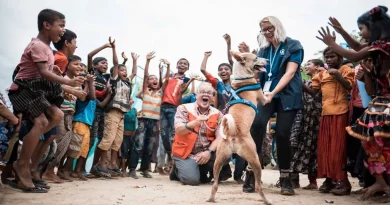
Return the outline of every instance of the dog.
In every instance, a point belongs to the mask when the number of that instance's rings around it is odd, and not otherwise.
[[[247,161],[252,167],[255,177],[255,188],[259,193],[264,203],[270,205],[271,201],[267,200],[263,192],[261,185],[261,166],[259,157],[256,151],[256,146],[250,133],[250,129],[255,117],[257,110],[257,104],[259,99],[264,105],[268,102],[267,98],[263,95],[263,92],[254,76],[256,71],[265,71],[264,67],[267,63],[267,59],[259,58],[251,53],[242,53],[233,51],[229,51],[235,60],[233,67],[233,71],[234,79],[232,83],[232,88],[235,90],[250,86],[258,86],[257,90],[244,90],[240,93],[236,93],[241,99],[240,101],[233,104],[229,104],[229,114],[227,114],[222,118],[220,132],[221,138],[216,151],[216,159],[214,165],[214,182],[212,186],[211,195],[208,202],[215,202],[215,195],[218,189],[219,175],[223,164],[229,160],[232,154],[236,153]]]

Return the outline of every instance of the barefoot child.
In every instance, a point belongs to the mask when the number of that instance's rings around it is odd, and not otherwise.
[[[84,83],[84,91],[88,93],[86,100],[78,99],[76,102],[76,112],[73,119],[73,126],[74,140],[75,144],[80,147],[80,151],[78,152],[75,150],[68,151],[69,155],[65,167],[66,171],[71,171],[73,164],[73,158],[78,158],[75,170],[71,176],[74,178],[78,178],[82,180],[88,180],[83,174],[83,169],[85,165],[86,159],[88,155],[90,144],[90,127],[92,126],[94,118],[96,107],[95,86],[93,76],[89,74],[87,74],[83,71],[82,75],[86,75],[87,80]],[[81,145],[76,144],[80,142],[76,140],[81,139]]]
[[[375,177],[375,183],[371,185],[366,182],[365,187],[362,191],[364,195],[359,199],[366,200],[376,193],[381,192],[385,192],[385,202],[389,202],[390,188],[390,154],[389,123],[390,85],[390,30],[388,29],[390,24],[390,16],[386,13],[388,8],[382,7],[376,7],[370,11],[370,23],[371,27],[370,32],[369,53],[372,58],[372,62],[368,61],[361,62],[361,66],[365,72],[363,79],[365,83],[365,87],[368,94],[376,96],[369,104],[367,109],[361,117],[357,120],[353,126],[346,128],[350,135],[362,140],[362,145],[367,156],[365,164],[371,175]]]
[[[149,167],[151,162],[153,149],[157,140],[159,132],[159,124],[160,116],[161,100],[164,90],[168,82],[167,79],[163,84],[161,89],[159,83],[157,76],[148,74],[149,66],[150,61],[155,57],[153,52],[147,53],[146,62],[144,73],[144,78],[142,90],[136,96],[142,100],[143,100],[141,113],[143,117],[138,120],[138,127],[136,131],[135,138],[134,148],[132,149],[131,158],[129,166],[130,171],[129,176],[135,179],[138,178],[135,171],[139,160],[139,156],[142,156],[141,166],[140,168],[142,175],[146,178],[152,178],[149,172]],[[166,77],[168,77],[170,72],[170,66],[168,60],[163,60],[161,61],[167,65]]]
[[[54,43],[54,47],[58,50],[57,51],[54,56],[54,64],[60,68],[60,74],[65,73],[69,62],[68,57],[73,55],[77,47],[76,42],[77,35],[73,32],[65,28],[65,33],[58,42]],[[49,146],[54,146],[53,144],[56,134],[56,128],[53,128],[49,133],[45,133],[45,138],[39,142],[37,147],[40,147],[40,152],[36,153],[33,158],[32,168],[30,169],[34,170],[42,156],[46,151]],[[45,163],[41,164],[41,168],[43,167],[42,171],[46,173],[44,178],[50,181],[53,181],[57,183],[61,183],[64,181],[54,174],[54,165],[49,165],[52,159],[48,159]],[[82,97],[82,93],[75,90],[67,86],[62,86],[66,96],[73,95],[78,97]],[[40,176],[33,171],[33,179],[40,181]],[[55,146],[51,148],[56,148]],[[53,151],[56,152],[56,150]]]
[[[14,164],[14,170],[19,179],[18,184],[19,188],[27,190],[34,190],[35,186],[32,182],[30,170],[30,162],[32,154],[39,140],[40,136],[50,130],[63,119],[63,113],[59,108],[63,101],[61,84],[65,84],[71,86],[78,86],[82,84],[84,80],[83,76],[72,79],[67,79],[52,73],[54,62],[53,52],[50,47],[50,43],[59,41],[64,32],[65,22],[65,16],[57,11],[46,9],[40,12],[38,16],[38,25],[39,33],[37,37],[33,39],[25,49],[18,67],[16,76],[9,90],[9,97],[15,112],[22,113],[24,118],[31,120],[34,125],[27,135],[24,137],[19,159]]]
[[[76,99],[85,100],[86,98],[86,92],[82,90],[81,86],[73,87],[63,87],[70,92],[64,92],[65,99],[61,106],[64,116],[63,120],[57,125],[56,130],[57,130],[56,137],[57,149],[53,160],[49,164],[45,173],[44,177],[49,180],[59,181],[57,177],[54,174],[54,168],[59,165],[57,176],[63,180],[72,181],[69,170],[65,170],[63,162],[69,155],[69,151],[73,145],[71,142],[73,138],[72,126],[72,122],[75,111],[76,103]],[[68,64],[66,68],[66,75],[63,77],[66,79],[73,79],[79,75],[80,69],[81,58],[75,55],[68,57]],[[65,162],[69,165],[69,159]]]
[[[345,128],[348,124],[349,110],[347,94],[352,88],[354,81],[354,72],[349,66],[341,66],[343,58],[334,52],[330,48],[326,48],[323,53],[329,69],[321,72],[312,79],[312,86],[315,92],[322,92],[322,115],[320,125],[318,140],[318,149],[317,156],[318,162],[318,178],[322,178],[326,177],[325,183],[318,190],[323,193],[332,193],[336,195],[348,195],[351,190],[351,185],[348,180],[347,173],[343,170],[346,164],[346,135]]]

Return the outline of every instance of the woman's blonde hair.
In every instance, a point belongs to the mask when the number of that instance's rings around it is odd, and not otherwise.
[[[285,30],[280,20],[274,16],[267,16],[260,21],[260,26],[261,28],[261,24],[264,23],[268,22],[274,26],[275,27],[274,34],[274,38],[280,42],[284,42],[286,39],[287,38]],[[257,38],[259,45],[260,48],[268,47],[270,43],[263,34],[259,33],[259,34],[257,37]]]

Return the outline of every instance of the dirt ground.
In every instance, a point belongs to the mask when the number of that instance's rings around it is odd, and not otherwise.
[[[31,205],[80,205],[84,204],[97,205],[119,205],[136,204],[140,205],[155,204],[211,204],[206,202],[209,196],[211,189],[211,185],[191,186],[185,186],[178,182],[169,181],[168,176],[160,176],[157,174],[153,174],[154,179],[146,179],[141,177],[137,180],[130,178],[117,178],[109,180],[103,179],[93,179],[86,182],[80,181],[76,181],[72,183],[58,184],[50,184],[51,188],[50,192],[46,194],[25,194],[6,186],[0,187],[0,205],[8,205],[24,204]],[[330,194],[321,194],[316,191],[308,191],[301,189],[296,189],[296,196],[283,196],[279,194],[279,189],[273,187],[279,176],[278,171],[269,169],[263,170],[263,186],[267,198],[271,200],[274,204],[300,204],[304,205],[319,204],[329,204],[324,201],[329,200],[338,205],[375,204],[373,201],[364,202],[358,201],[358,196],[354,195],[338,197]],[[231,179],[220,184],[216,199],[218,204],[234,205],[241,204],[249,205],[252,204],[262,204],[259,194],[248,194],[242,192],[242,186],[237,184]],[[306,176],[301,175],[301,186],[307,185],[308,181]],[[353,190],[359,189],[357,180],[352,178]],[[319,180],[320,185],[323,180]]]

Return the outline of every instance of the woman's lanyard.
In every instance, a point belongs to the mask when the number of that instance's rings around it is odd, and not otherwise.
[[[268,74],[268,81],[271,81],[273,67],[275,59],[275,57],[276,57],[281,45],[280,42],[277,48],[277,49],[273,55],[273,48],[272,44],[271,47],[269,55],[270,65],[269,63],[270,67],[270,70]]]

